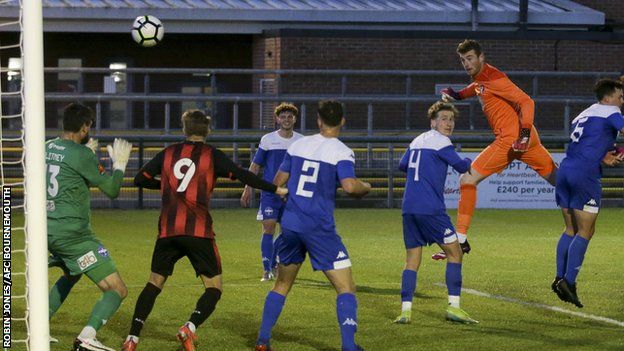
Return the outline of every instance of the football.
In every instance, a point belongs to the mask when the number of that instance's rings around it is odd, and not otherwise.
[[[145,47],[151,47],[157,45],[163,39],[164,33],[164,27],[161,21],[157,17],[150,15],[138,16],[134,21],[131,33],[134,40],[139,44]]]

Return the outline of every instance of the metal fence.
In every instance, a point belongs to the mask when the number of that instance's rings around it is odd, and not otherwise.
[[[346,207],[362,207],[395,208],[400,206],[405,184],[405,174],[398,170],[398,163],[406,148],[417,133],[411,136],[397,136],[391,137],[383,136],[361,137],[345,136],[340,139],[354,150],[356,161],[356,174],[360,178],[371,183],[373,188],[371,194],[361,200],[354,200],[339,191],[338,205]],[[133,185],[133,178],[140,167],[159,152],[166,145],[181,141],[183,137],[167,136],[158,137],[128,137],[134,146],[120,195],[116,200],[110,200],[96,188],[92,188],[92,206],[98,208],[159,208],[161,203],[159,191],[138,188]],[[214,135],[209,137],[208,142],[222,150],[241,166],[247,167],[257,149],[259,136],[218,136]],[[603,205],[608,206],[624,206],[624,168],[606,168],[603,180]],[[212,203],[212,207],[239,207],[239,200],[244,186],[239,182],[220,178],[214,191]],[[459,151],[479,151],[494,138],[484,136],[456,136],[452,139]],[[15,184],[14,194],[21,197],[21,169],[13,168],[5,168],[5,184]],[[549,150],[563,152],[568,138],[545,136],[541,140]],[[99,153],[100,158],[105,168],[110,169],[111,165],[104,145],[112,142],[113,138],[109,136],[98,136],[102,147]],[[21,147],[11,148],[4,147],[4,161],[9,161],[21,157]],[[251,207],[256,207],[260,195],[257,191]]]
[[[212,109],[219,130],[232,130],[234,134],[242,130],[272,128],[266,119],[272,105],[281,101],[294,102],[300,106],[301,114],[298,129],[304,132],[315,127],[314,104],[321,99],[336,98],[344,103],[349,117],[348,128],[374,135],[379,132],[412,130],[426,127],[426,108],[439,98],[438,91],[446,85],[464,85],[470,82],[464,71],[436,70],[294,70],[169,68],[56,68],[46,68],[47,125],[51,128],[57,127],[57,114],[62,104],[79,100],[94,106],[96,113],[96,132],[108,129],[125,130],[158,130],[167,135],[179,127],[178,116],[183,109],[190,107]],[[542,130],[568,133],[571,118],[594,101],[591,91],[594,80],[603,77],[616,77],[618,72],[568,72],[508,71],[508,75],[536,101],[536,125]],[[484,130],[488,128],[477,99],[457,103],[464,117],[457,124],[457,130]],[[19,85],[19,76],[13,75],[12,83],[5,90],[15,90]],[[268,79],[274,82],[270,89],[262,89]],[[115,129],[110,121],[121,119]],[[10,109],[11,103],[3,104],[3,109]],[[20,98],[7,96],[9,101]]]

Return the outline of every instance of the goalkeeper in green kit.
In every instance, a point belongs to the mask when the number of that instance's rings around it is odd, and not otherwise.
[[[46,143],[48,247],[50,252],[49,266],[60,266],[64,273],[51,289],[49,296],[49,318],[58,310],[73,286],[84,274],[97,285],[102,292],[101,298],[96,302],[86,325],[74,341],[73,350],[111,350],[96,339],[96,333],[117,310],[127,294],[127,289],[106,247],[97,238],[90,225],[90,194],[89,187],[96,187],[112,199],[118,196],[132,145],[123,139],[115,139],[113,146],[107,146],[113,165],[113,175],[104,174],[95,153],[97,141],[89,138],[90,128],[94,121],[93,112],[89,107],[74,102],[65,108],[63,114],[63,131],[60,137]]]

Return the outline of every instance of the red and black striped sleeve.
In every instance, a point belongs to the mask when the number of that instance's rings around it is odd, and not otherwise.
[[[251,172],[242,168],[237,165],[219,149],[213,148],[214,169],[217,176],[230,178],[231,179],[237,179],[243,183],[257,189],[273,192],[277,191],[277,186],[267,182]]]
[[[161,185],[160,179],[155,178],[161,174],[164,157],[165,150],[162,150],[139,170],[134,179],[134,183],[136,186],[151,189],[160,189]]]

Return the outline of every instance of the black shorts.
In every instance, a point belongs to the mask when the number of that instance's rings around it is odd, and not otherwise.
[[[157,239],[152,258],[151,271],[166,277],[172,275],[176,262],[184,256],[188,257],[195,270],[197,276],[204,275],[211,278],[222,273],[221,262],[219,252],[214,239],[186,236],[175,236],[177,237],[161,238]]]

